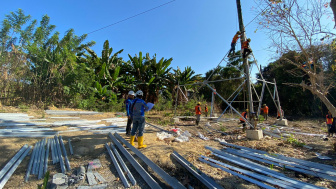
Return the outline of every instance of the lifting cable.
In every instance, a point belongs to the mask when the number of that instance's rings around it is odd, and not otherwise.
[[[156,9],[162,7],[171,3],[177,0],[172,0],[168,2],[167,2],[152,8],[139,13],[134,15],[118,21],[109,25],[103,27],[95,30],[88,33],[86,34],[88,35],[93,33],[104,29],[120,23],[128,20],[141,15]]]

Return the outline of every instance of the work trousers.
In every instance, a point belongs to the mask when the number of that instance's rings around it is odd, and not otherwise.
[[[268,113],[263,113],[264,119],[265,120],[269,119],[268,118]]]
[[[229,56],[232,52],[234,54],[235,53],[235,49],[236,43],[231,43],[231,47],[228,54]]]
[[[131,116],[129,119],[128,117],[126,129],[126,134],[130,134],[133,120]]]
[[[131,133],[132,136],[134,136],[138,130],[138,135],[139,137],[143,136],[145,125],[145,117],[133,117],[133,125]]]

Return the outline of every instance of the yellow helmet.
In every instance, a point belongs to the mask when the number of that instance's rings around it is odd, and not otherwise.
[[[246,112],[250,111],[248,110],[250,109],[246,109]]]
[[[201,103],[199,102],[196,104],[201,105]]]
[[[249,38],[246,40],[249,42],[252,40]]]

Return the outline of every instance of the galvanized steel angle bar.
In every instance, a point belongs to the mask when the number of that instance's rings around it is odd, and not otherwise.
[[[336,181],[336,178],[329,175],[324,174],[311,171],[305,169],[297,168],[298,167],[285,166],[286,170],[287,169],[294,171],[299,172],[306,174],[313,175],[311,176],[319,177],[331,180]],[[281,168],[283,168],[284,166],[279,164],[279,163],[269,161],[256,156],[253,156],[253,154],[251,154],[245,151],[243,151],[239,150],[241,151],[236,151],[237,153],[237,155],[245,157],[251,159],[266,163],[272,165],[277,166]],[[230,152],[231,154],[231,151]]]
[[[59,136],[59,139],[63,152],[66,166],[68,171],[71,171],[71,169],[68,157],[67,158],[67,154],[63,141],[62,136]]]
[[[0,181],[10,169],[18,160],[21,156],[26,150],[29,147],[27,146],[29,145],[25,144],[9,161],[0,172]]]
[[[43,175],[44,168],[45,152],[45,147],[46,141],[47,140],[43,139],[42,144],[42,148],[40,158],[38,174],[38,179],[41,179]]]
[[[285,175],[276,171],[272,170],[269,168],[251,161],[247,159],[242,158],[244,157],[240,157],[232,154],[235,154],[230,152],[231,149],[227,148],[227,149],[221,151],[208,146],[205,146],[206,149],[208,149],[214,153],[224,156],[228,156],[236,159],[239,159],[239,162],[237,163],[242,163],[247,166],[256,168],[264,170],[266,172],[272,172],[270,173],[275,174],[281,176],[285,176]]]
[[[332,166],[324,164],[317,163],[309,161],[298,159],[290,157],[288,157],[278,154],[270,154],[264,151],[254,149],[242,146],[237,145],[224,142],[220,142],[220,144],[227,146],[228,146],[245,150],[250,151],[261,154],[264,154],[281,159],[288,161],[294,162],[299,164],[307,166],[308,165],[316,168],[328,170],[335,171],[335,168]]]
[[[274,173],[279,173],[271,170],[269,170],[261,169],[245,162],[241,160],[243,159],[242,158],[223,152],[222,152],[218,150],[215,150],[213,151],[215,156],[230,162],[235,164],[252,170],[272,177],[280,179],[293,184],[298,188],[306,188],[315,189],[322,188],[320,187],[303,182],[284,176]]]
[[[24,152],[11,168],[7,173],[2,179],[0,182],[0,189],[2,189],[5,185],[14,172],[20,164],[22,161],[26,156],[28,154],[32,147],[30,146],[27,148],[26,148]]]
[[[68,142],[70,153],[72,156],[73,154],[73,149],[70,138],[69,137]]]
[[[278,186],[285,188],[294,188],[291,183],[288,183],[281,180],[269,177],[255,173],[250,171],[233,166],[229,165],[219,161],[203,156],[200,156],[204,159],[207,159],[212,162],[220,165],[230,169],[244,174],[259,180],[261,180],[268,183],[273,185]]]
[[[205,174],[197,168],[191,163],[188,161],[182,156],[175,151],[173,153],[183,161],[194,170],[209,182],[214,186],[219,189],[223,189],[220,185],[215,182],[214,179],[211,178]]]
[[[33,165],[31,173],[32,175],[36,175],[37,174],[38,166],[38,160],[40,155],[41,145],[42,141],[38,141],[37,143],[37,147],[35,156],[33,161]]]
[[[148,185],[150,187],[153,189],[158,189],[162,188],[160,186],[148,173],[134,158],[123,146],[112,134],[113,133],[109,133],[109,137],[111,138],[113,142],[123,154],[125,156],[135,169],[145,181]]]
[[[55,164],[56,163],[55,160],[56,162],[54,149],[53,142],[53,138],[50,138],[50,145],[51,151],[52,163]]]
[[[216,189],[216,187],[215,187],[199,174],[185,162],[182,160],[175,154],[177,152],[175,152],[171,154],[172,157],[185,168],[201,182],[208,188],[211,189]]]
[[[208,164],[212,166],[220,169],[233,175],[240,177],[240,178],[255,184],[263,188],[268,189],[275,189],[274,187],[267,185],[261,182],[251,178],[238,173],[234,171],[232,171],[216,164],[208,161],[204,159],[200,158],[199,159],[200,161]]]
[[[115,146],[111,143],[110,146],[111,147],[113,152],[119,161],[121,166],[122,166],[123,170],[128,174],[125,175],[127,175],[132,184],[132,185],[136,185],[136,181],[132,174],[121,157]]]
[[[36,147],[37,147],[37,143],[35,143],[35,147],[34,146],[33,151],[30,157],[30,159],[26,173],[25,178],[25,182],[29,182],[28,181],[31,171],[35,156],[37,152],[37,148]]]
[[[125,176],[123,171],[121,169],[118,163],[109,146],[106,142],[105,145],[105,146],[110,157],[114,165],[114,166],[116,169],[125,187],[128,188],[130,187],[130,185]]]
[[[282,164],[283,165],[289,165],[285,167],[293,170],[295,170],[293,169],[300,170],[300,172],[320,177],[331,180],[336,181],[336,177],[329,175],[325,172],[322,170],[317,171],[317,169],[310,168],[302,165],[300,165],[290,162],[272,157],[265,155],[258,154],[254,152],[246,151],[242,151],[242,153],[246,153],[252,156],[258,157],[264,159]]]
[[[46,151],[44,165],[44,169],[43,173],[44,175],[47,171],[48,165],[49,154],[50,144],[50,140],[52,139],[48,139],[47,146],[46,147]]]
[[[59,138],[55,135],[54,137],[57,150],[59,160],[61,168],[63,174],[66,172],[65,167],[63,160],[62,151],[61,153],[60,145],[58,139]]]
[[[144,155],[137,149],[134,147],[118,134],[116,132],[115,134],[116,138],[117,138],[123,143],[130,149],[143,161],[155,172],[162,178],[171,186],[175,189],[180,188],[185,188],[176,178],[172,177],[163,170],[149,159]]]

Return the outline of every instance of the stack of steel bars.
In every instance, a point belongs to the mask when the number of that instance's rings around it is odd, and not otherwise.
[[[37,176],[38,179],[42,179],[45,174],[46,173],[48,168],[49,151],[51,148],[51,156],[53,164],[60,163],[60,165],[62,173],[66,173],[66,169],[69,171],[71,170],[70,164],[68,159],[66,150],[61,136],[57,137],[55,134],[54,138],[44,139],[36,143],[32,153],[26,174],[25,178],[25,182],[28,182],[30,174],[34,175],[38,175]],[[62,153],[61,149],[63,150],[63,154],[62,156]],[[64,160],[63,157],[64,154]],[[65,167],[66,164],[66,168]]]
[[[289,170],[306,174],[334,181],[336,181],[336,169],[331,166],[298,159],[288,157],[278,154],[270,154],[266,152],[232,144],[222,142],[220,143],[228,147],[222,150],[218,150],[207,146],[206,148],[209,149],[218,160],[203,156],[198,159],[203,162],[239,177],[264,188],[272,188],[276,187],[287,188],[307,188],[311,189],[322,188],[313,184],[294,179],[286,176],[281,170]],[[279,168],[279,171],[274,170],[273,166]],[[264,165],[264,164],[271,165],[268,167]],[[225,161],[231,164],[224,163],[224,161]]]

